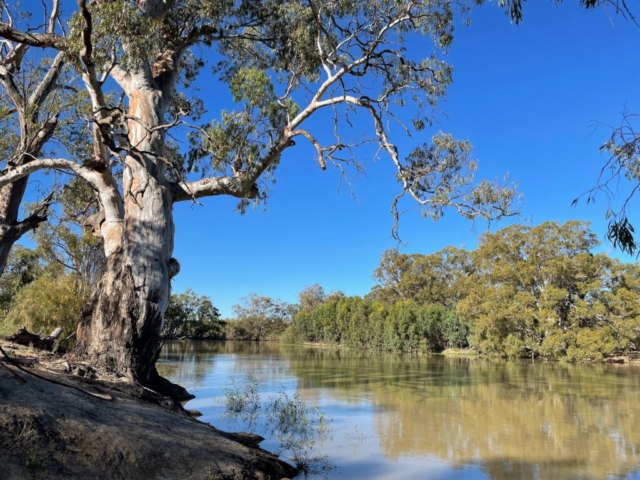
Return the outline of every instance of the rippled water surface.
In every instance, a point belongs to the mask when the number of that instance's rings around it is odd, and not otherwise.
[[[341,350],[245,342],[204,342],[178,341],[165,344],[159,363],[161,373],[185,387],[197,396],[186,406],[203,412],[202,420],[228,432],[247,430],[245,424],[224,420],[223,391],[233,378],[238,384],[250,374],[258,381],[261,397],[268,397],[284,389],[290,393],[297,391],[307,404],[319,406],[333,420],[331,437],[316,449],[337,467],[325,476],[331,479],[622,479],[640,479],[640,368],[636,366],[612,365],[569,365],[540,362],[510,362],[473,358],[452,358],[437,356],[366,355]],[[261,447],[271,450],[277,450],[277,441],[268,438]]]

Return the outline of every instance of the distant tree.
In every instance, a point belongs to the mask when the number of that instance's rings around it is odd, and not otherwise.
[[[234,305],[233,309],[236,316],[235,321],[230,321],[229,326],[237,335],[252,340],[267,340],[271,338],[276,338],[283,333],[286,328],[292,321],[293,310],[291,305],[278,299],[258,295],[254,293],[242,298],[239,304]]]
[[[378,282],[369,295],[370,298],[391,304],[404,300],[411,300],[420,305],[438,305],[452,309],[464,294],[462,290],[464,284],[460,280],[471,273],[472,266],[469,252],[452,247],[448,247],[431,255],[415,254],[403,254],[394,249],[385,251],[382,255],[379,267],[374,271],[373,276]]]
[[[315,284],[304,288],[298,295],[298,305],[299,309],[304,310],[308,310],[312,309],[319,304],[326,300],[327,296],[322,286]]]
[[[162,333],[164,338],[190,337],[188,338],[211,338],[218,339],[223,338],[224,334],[223,329],[224,324],[220,319],[220,314],[217,308],[213,306],[211,299],[207,296],[203,296],[197,295],[192,289],[187,289],[184,293],[178,294],[172,294],[170,303],[165,314],[165,321]]]
[[[636,282],[627,283],[630,271],[637,271],[637,267],[625,267],[603,254],[595,254],[590,251],[598,244],[595,234],[589,231],[587,222],[571,221],[561,225],[555,222],[548,222],[536,227],[513,225],[495,233],[483,235],[480,245],[472,254],[475,270],[473,275],[468,278],[468,295],[458,304],[457,309],[473,326],[472,344],[482,352],[514,357],[531,356],[577,359],[590,358],[598,359],[634,348],[640,333],[636,307],[628,303],[637,287]],[[626,314],[616,314],[613,309],[614,305]]]

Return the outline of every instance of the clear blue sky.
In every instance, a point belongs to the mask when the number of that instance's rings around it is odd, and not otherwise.
[[[584,11],[573,0],[559,6],[549,0],[525,3],[525,21],[515,27],[499,8],[490,5],[474,9],[470,28],[460,24],[448,59],[454,68],[454,82],[438,116],[437,128],[471,141],[480,164],[478,177],[494,179],[508,172],[525,196],[522,213],[535,224],[550,220],[588,219],[603,242],[602,250],[612,250],[605,241],[607,200],[603,196],[597,204],[571,207],[572,199],[591,188],[606,157],[597,150],[611,134],[607,127],[594,128],[594,122],[618,126],[623,109],[640,113],[640,29],[607,9]],[[344,185],[339,191],[338,172],[318,170],[311,149],[299,144],[284,157],[266,210],[260,208],[241,216],[234,213],[235,199],[215,198],[202,201],[203,206],[184,204],[175,206],[176,232],[175,256],[182,264],[181,274],[174,280],[174,291],[179,292],[190,287],[198,293],[209,295],[225,317],[232,315],[232,306],[242,297],[253,292],[293,302],[301,288],[318,282],[326,291],[341,290],[349,295],[365,295],[375,283],[371,277],[382,252],[397,245],[389,235],[393,220],[388,210],[397,189],[389,159],[367,163],[367,177],[356,178],[353,188],[356,200]],[[438,222],[421,219],[416,212],[408,212],[401,220],[402,252],[432,253],[448,245],[474,249],[486,223],[468,223],[451,212]],[[509,225],[506,221],[490,225],[492,230]],[[632,260],[619,253],[614,254],[624,260]]]
[[[612,250],[605,241],[607,200],[603,195],[595,205],[570,206],[573,199],[592,187],[606,158],[598,149],[612,132],[606,126],[594,129],[594,123],[618,126],[623,110],[640,113],[640,29],[608,9],[580,10],[577,0],[566,0],[564,4],[541,0],[525,3],[525,22],[515,27],[494,3],[471,11],[472,26],[459,25],[447,60],[454,68],[454,80],[432,130],[426,132],[425,140],[439,129],[472,142],[480,167],[477,178],[497,179],[507,172],[525,196],[522,208],[524,219],[536,224],[549,220],[588,220],[603,242],[602,251]],[[173,280],[174,293],[190,288],[211,298],[224,316],[232,316],[232,306],[251,292],[293,302],[302,288],[318,282],[326,291],[340,290],[349,295],[365,295],[375,283],[371,276],[383,251],[398,246],[389,234],[393,221],[389,206],[400,189],[394,179],[394,170],[388,158],[367,162],[367,175],[353,179],[353,193],[344,183],[339,191],[339,173],[332,169],[322,172],[317,166],[313,149],[300,140],[282,159],[267,207],[248,211],[243,217],[233,211],[237,200],[221,197],[201,200],[202,206],[185,203],[175,205],[176,238],[174,256],[182,263],[181,273]],[[475,249],[479,234],[488,228],[485,222],[470,223],[449,212],[438,223],[420,218],[416,211],[410,211],[402,217],[400,234],[406,244],[399,249],[407,253],[432,253],[449,245]],[[219,116],[219,99],[229,99],[228,89],[204,77],[202,93],[212,116]],[[509,225],[508,221],[491,224],[491,231]],[[624,260],[633,260],[616,251],[612,254]],[[637,210],[630,217],[640,227]],[[31,189],[37,188],[38,181],[34,176]]]

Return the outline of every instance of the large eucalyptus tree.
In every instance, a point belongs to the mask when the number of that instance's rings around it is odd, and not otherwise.
[[[174,236],[173,203],[227,194],[240,199],[240,207],[265,199],[264,179],[272,177],[284,154],[302,140],[314,146],[319,167],[362,168],[359,146],[372,142],[395,166],[400,192],[391,204],[397,219],[400,198],[407,196],[419,203],[425,216],[437,218],[449,207],[469,218],[511,215],[513,188],[488,182],[473,183],[474,162],[470,158],[470,144],[437,133],[430,143],[410,140],[431,124],[431,113],[451,82],[452,68],[441,58],[453,39],[454,3],[450,0],[127,0],[77,0],[77,11],[70,16],[68,32],[61,35],[47,29],[21,29],[6,22],[0,24],[0,37],[19,46],[54,51],[76,68],[91,101],[94,155],[78,163],[62,154],[7,167],[0,176],[0,187],[10,185],[40,169],[61,169],[79,176],[94,186],[103,210],[94,227],[103,239],[108,268],[90,304],[84,309],[78,330],[76,356],[154,388],[165,388],[155,369],[164,312],[169,300],[170,278],[178,273],[178,264],[172,257]],[[206,125],[193,125],[204,111],[198,99],[190,99],[190,85],[207,63],[215,67],[207,81],[236,106],[234,111],[222,111]],[[168,132],[189,131],[189,151],[177,150],[169,141]],[[400,152],[400,141],[414,141],[415,148]],[[205,175],[196,178],[192,171],[205,165]],[[221,107],[210,103],[209,110]]]

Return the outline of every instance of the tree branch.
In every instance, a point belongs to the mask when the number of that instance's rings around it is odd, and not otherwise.
[[[48,169],[59,169],[73,172],[80,176],[91,183],[93,183],[88,177],[89,171],[76,163],[66,159],[60,158],[51,158],[47,159],[35,159],[28,163],[19,166],[6,169],[0,172],[0,188],[27,176],[37,171]]]
[[[252,199],[257,197],[259,193],[255,183],[249,183],[236,176],[227,176],[225,177],[216,177],[206,178],[192,182],[183,182],[171,184],[171,190],[174,202],[190,200],[192,201],[199,198],[221,195],[228,195],[240,198],[247,198]]]
[[[24,32],[14,28],[10,25],[0,21],[0,37],[25,45],[40,48],[53,48],[60,51],[67,51],[68,47],[66,38],[52,33],[47,33],[41,34]]]
[[[47,29],[47,33],[49,34],[53,34],[55,30],[55,23],[58,18],[59,10],[59,6],[60,0],[53,0],[53,6],[51,14],[49,19],[49,23]]]
[[[27,104],[33,111],[32,118],[37,118],[40,108],[53,88],[59,76],[61,69],[64,64],[65,52],[59,52],[56,56],[49,70],[36,89],[29,98]]]
[[[50,192],[48,196],[43,199],[35,208],[30,215],[21,221],[15,226],[16,240],[23,236],[27,232],[34,230],[42,223],[48,220],[48,211],[54,199],[54,192]]]

